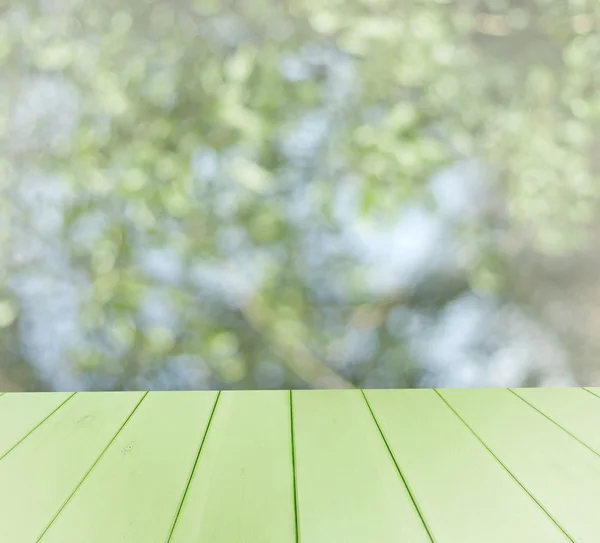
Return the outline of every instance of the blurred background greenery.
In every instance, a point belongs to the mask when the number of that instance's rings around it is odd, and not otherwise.
[[[600,2],[591,0],[114,0],[0,1],[0,390],[42,390],[589,385],[600,385],[600,223],[598,215],[600,152]]]

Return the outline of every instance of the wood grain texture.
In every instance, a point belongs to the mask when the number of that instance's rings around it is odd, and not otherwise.
[[[290,394],[286,391],[257,392],[252,391],[221,393],[202,451],[170,543],[294,543],[296,539],[290,415]]]

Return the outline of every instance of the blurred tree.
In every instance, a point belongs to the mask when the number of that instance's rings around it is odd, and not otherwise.
[[[45,374],[22,336],[33,325],[22,318],[24,289],[37,270],[77,288],[73,339],[60,347],[61,364],[86,388],[187,387],[418,386],[427,374],[406,337],[393,331],[401,309],[426,318],[442,315],[449,305],[471,292],[528,305],[518,278],[532,254],[564,255],[586,246],[598,199],[597,164],[600,66],[599,6],[596,2],[547,0],[295,0],[291,1],[157,0],[125,3],[112,0],[46,0],[5,5],[0,18],[1,137],[0,190],[0,356],[7,371],[26,388],[61,386],[47,366]],[[432,206],[441,217],[456,198],[452,188],[432,189],[431,179],[448,167],[476,160],[485,189],[470,205],[472,211],[445,219],[445,227],[458,236],[448,265],[434,263],[411,280],[373,289],[367,265],[348,240],[348,228],[388,228],[409,204]],[[45,386],[22,373],[26,364],[37,366]]]

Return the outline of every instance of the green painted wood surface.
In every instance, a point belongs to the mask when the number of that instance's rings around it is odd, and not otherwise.
[[[565,389],[375,390],[361,391],[169,392],[0,394],[0,543],[364,543],[538,543],[593,543],[600,540],[600,389]]]
[[[0,541],[8,541],[12,543],[27,543],[37,540],[70,496],[73,490],[82,480],[142,397],[142,393],[106,393],[98,394],[86,393],[76,395],[50,416],[42,426],[34,432],[0,462]],[[30,481],[28,485],[18,484],[24,480]]]
[[[290,395],[288,391],[245,392],[222,392],[193,477],[171,543],[219,543],[266,542],[295,543],[295,516],[290,417]],[[270,517],[265,521],[266,511]]]
[[[366,391],[366,396],[394,456],[403,473],[432,534],[436,539],[460,542],[513,543],[530,543],[536,540],[548,543],[569,542],[568,538],[507,472],[433,390],[413,390],[398,394],[394,391]],[[464,515],[464,511],[477,511],[477,514]]]
[[[169,535],[191,474],[191,468],[196,457],[216,399],[216,392],[199,393],[181,392],[176,394],[149,392],[103,456],[41,539],[41,543],[63,543],[67,541],[93,543],[125,542],[164,543]]]
[[[538,410],[574,437],[600,455],[600,400],[594,394],[584,389],[575,388],[553,389],[535,389],[518,389],[514,391],[533,407]]]
[[[18,393],[11,393],[0,396],[0,458],[7,454],[10,450],[31,432],[60,406],[70,398],[71,394],[63,393],[40,393],[36,394]]]
[[[370,540],[385,543],[408,541],[417,543],[430,541],[426,531],[360,391],[297,391],[292,394],[295,454],[298,500],[298,526],[301,541],[316,543],[342,542],[347,543],[363,543]]]
[[[600,516],[597,511],[600,500],[600,457],[588,449],[509,390],[444,390],[441,394],[514,476],[575,541],[594,542],[599,540],[600,528]]]

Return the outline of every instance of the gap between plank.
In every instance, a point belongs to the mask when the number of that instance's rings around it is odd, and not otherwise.
[[[295,446],[294,420],[293,413],[293,393],[291,389],[289,392],[290,420],[291,450],[293,490],[293,499],[295,522],[295,539],[296,543],[300,543],[300,530],[299,521],[298,500],[297,477],[296,463]]]
[[[575,539],[571,537],[567,531],[532,494],[507,467],[483,440],[477,434],[474,430],[448,402],[440,393],[437,389],[433,389],[448,407],[468,429],[473,435],[486,449],[498,463],[529,496],[556,525],[571,542],[576,543]]]
[[[587,392],[593,396],[599,399],[600,399],[600,396],[588,388],[584,387],[580,387],[583,388],[581,389]]]
[[[115,434],[95,460],[71,493],[63,503],[58,511],[43,531],[36,541],[36,543],[39,543],[50,528],[62,512],[68,503],[79,489],[83,483],[101,459],[139,407],[148,394],[148,391],[146,391],[122,424],[118,429]]]
[[[221,395],[221,391],[219,390],[216,397],[210,414],[209,419],[194,462],[184,491],[178,506],[166,543],[170,543],[172,538],[182,509],[197,468],[203,447],[208,435],[214,415],[216,411],[217,405]]]
[[[437,539],[433,535],[431,530],[411,490],[406,479],[405,478],[399,465],[388,444],[384,434],[378,422],[367,398],[364,389],[360,389],[362,395],[373,421],[377,428],[387,450],[397,470],[416,511],[419,516],[428,535],[432,543],[437,543]]]
[[[62,407],[72,398],[74,397],[76,393],[73,393],[69,396],[37,424],[25,435],[19,440],[8,450],[4,454],[0,456],[0,461],[4,458],[10,453],[30,435],[36,430],[55,413]]]
[[[507,389],[529,406],[566,433],[571,437],[589,450],[596,455],[600,457],[600,453],[597,452],[580,439],[565,428],[560,424],[554,420],[548,415],[543,412],[520,395],[512,389]]]

